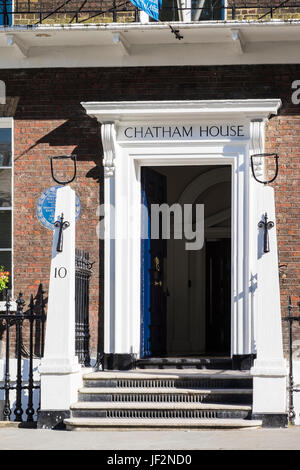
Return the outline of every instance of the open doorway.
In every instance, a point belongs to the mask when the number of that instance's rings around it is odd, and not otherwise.
[[[172,166],[142,167],[141,173],[142,201],[142,233],[148,236],[142,236],[141,250],[141,357],[150,357],[175,356],[179,357],[196,356],[230,356],[231,306],[231,165],[222,166],[204,165],[202,166]],[[184,223],[184,214],[186,205],[192,206],[190,222],[192,230],[195,233],[197,206],[202,205],[204,217],[203,242],[200,247],[195,243],[195,249],[187,249],[187,240],[183,233],[183,238],[174,237],[174,226],[178,226],[173,205],[181,206],[182,223]],[[170,209],[169,213],[159,212],[159,229],[156,237],[151,237],[151,230],[154,223],[152,208],[163,204]],[[163,219],[169,217],[170,236],[166,237],[163,228]]]

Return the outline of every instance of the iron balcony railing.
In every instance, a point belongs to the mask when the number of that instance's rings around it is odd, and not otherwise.
[[[44,351],[45,327],[46,318],[45,309],[46,304],[42,285],[40,285],[36,296],[31,295],[29,304],[26,309],[22,293],[20,293],[16,301],[17,308],[14,312],[8,293],[6,297],[5,311],[0,311],[0,338],[4,346],[2,353],[4,353],[4,376],[2,382],[0,382],[0,398],[3,399],[0,414],[0,420],[9,421],[13,419],[17,422],[22,422],[25,420],[29,423],[36,421],[37,413],[39,408],[40,388],[40,381],[36,376],[34,360],[40,360],[43,356]]]
[[[124,23],[140,21],[140,11],[128,0],[0,0],[0,26],[10,26],[44,24],[82,23],[103,23],[120,22]],[[295,19],[300,19],[300,0],[197,0],[163,0],[163,6],[160,12],[160,21],[197,21],[220,20],[250,20],[268,21],[274,19],[290,20]]]

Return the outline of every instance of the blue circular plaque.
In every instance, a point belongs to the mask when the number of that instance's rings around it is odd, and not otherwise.
[[[37,215],[41,223],[47,228],[51,230],[55,229],[54,228],[55,216],[55,209],[56,195],[57,189],[62,186],[57,185],[46,189],[41,195],[38,199],[37,204]],[[81,210],[81,206],[80,201],[76,194],[75,201],[75,210],[76,222],[80,215]]]

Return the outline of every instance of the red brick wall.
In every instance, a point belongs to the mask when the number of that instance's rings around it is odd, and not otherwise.
[[[79,102],[89,101],[196,99],[281,98],[284,104],[278,116],[270,120],[266,133],[266,145],[268,150],[278,152],[280,156],[280,174],[275,184],[280,264],[287,263],[286,277],[281,286],[283,314],[285,314],[287,294],[300,295],[300,214],[299,210],[300,146],[300,107],[291,103],[291,83],[300,77],[300,65],[261,65],[256,66],[185,67],[137,68],[0,70],[0,79],[7,83],[8,107],[0,107],[3,116],[13,114],[15,125],[15,240],[14,244],[15,266],[15,293],[20,289],[27,293],[36,289],[41,280],[47,288],[51,239],[51,232],[40,225],[36,215],[36,201],[41,192],[52,184],[49,168],[49,156],[72,152],[78,155],[78,177],[73,186],[80,198],[82,206],[82,214],[77,226],[77,246],[89,250],[91,259],[96,261],[91,286],[91,315],[92,345],[95,350],[97,338],[98,314],[102,320],[103,291],[97,287],[103,283],[101,266],[102,254],[95,232],[97,223],[96,208],[103,199],[103,181],[101,164],[102,152],[99,146],[99,127],[85,113]]]

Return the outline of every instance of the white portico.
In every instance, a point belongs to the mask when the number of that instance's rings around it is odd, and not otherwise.
[[[105,248],[104,353],[114,365],[130,366],[133,358],[141,358],[141,171],[143,167],[192,166],[208,165],[217,167],[227,165],[231,167],[231,330],[230,353],[232,357],[243,357],[252,355],[256,357],[252,371],[254,379],[253,413],[257,415],[267,413],[279,414],[286,412],[286,367],[283,359],[276,231],[276,225],[270,232],[270,253],[263,253],[262,233],[258,228],[258,223],[266,211],[270,220],[276,222],[273,189],[255,182],[251,172],[250,155],[264,152],[264,126],[269,117],[278,113],[281,103],[278,99],[259,100],[124,102],[102,102],[82,103],[88,114],[100,121],[104,156],[105,196],[104,223]],[[263,160],[256,172],[264,173]]]

